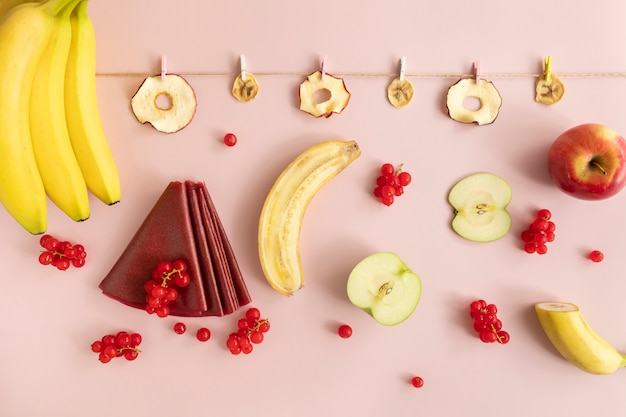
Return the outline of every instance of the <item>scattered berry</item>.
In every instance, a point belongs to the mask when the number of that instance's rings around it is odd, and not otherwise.
[[[44,234],[40,239],[40,246],[44,249],[39,255],[38,260],[41,265],[51,265],[55,267],[59,270],[67,270],[72,266],[79,268],[85,265],[86,254],[84,246],[79,244],[72,245],[69,241],[62,241],[48,234]]]
[[[351,337],[352,333],[352,328],[348,325],[344,325],[346,324],[339,326],[338,331],[338,335],[342,338],[346,339]]]
[[[176,334],[184,334],[186,331],[186,326],[185,324],[181,322],[177,322],[174,326],[173,328]]]
[[[253,345],[262,343],[264,339],[264,333],[269,331],[270,325],[268,320],[261,318],[261,313],[257,308],[251,307],[245,312],[245,317],[238,320],[237,325],[237,331],[230,334],[226,341],[226,345],[230,352],[234,355],[242,353],[247,354],[251,353],[253,349]]]
[[[535,218],[530,224],[528,228],[521,233],[521,239],[523,244],[523,248],[525,252],[530,254],[535,253],[542,255],[548,252],[548,248],[546,243],[554,241],[555,237],[555,224],[551,221],[552,213],[547,209],[539,209]]]
[[[224,144],[230,147],[235,146],[237,142],[237,136],[232,133],[227,133],[224,137]]]
[[[604,255],[601,251],[597,250],[594,250],[589,253],[589,259],[597,263],[603,261],[604,257]]]
[[[375,197],[381,200],[381,202],[387,206],[393,205],[395,198],[404,194],[404,188],[410,184],[412,179],[410,174],[406,171],[402,171],[402,165],[400,165],[397,170],[391,163],[386,163],[381,166],[381,175],[379,175],[376,180],[376,186],[373,192]]]
[[[197,330],[196,336],[198,340],[204,342],[209,340],[211,335],[210,329],[203,327]]]
[[[416,388],[421,388],[424,384],[424,382],[422,378],[418,376],[416,376],[411,379],[411,384]]]
[[[140,351],[137,346],[141,343],[142,339],[141,335],[138,333],[130,333],[123,331],[121,331],[115,334],[109,334],[104,336],[99,340],[94,341],[91,345],[91,351],[98,354],[98,359],[103,363],[107,363],[116,357],[123,357],[127,360],[131,361],[137,358]]]
[[[505,344],[509,342],[510,336],[507,332],[502,330],[502,323],[497,317],[497,307],[493,304],[488,304],[483,300],[477,300],[470,303],[470,317],[474,319],[474,323],[473,328],[478,334],[481,341],[485,343],[492,343],[497,342],[501,344]]]
[[[174,287],[186,287],[190,282],[190,275],[186,272],[187,267],[184,261],[180,260],[176,260],[172,262],[166,261],[159,262],[153,271],[151,279],[147,281],[143,288],[146,290],[146,303],[145,310],[150,314],[155,314],[161,318],[169,317],[170,309],[168,304],[176,300],[178,296],[178,290]]]

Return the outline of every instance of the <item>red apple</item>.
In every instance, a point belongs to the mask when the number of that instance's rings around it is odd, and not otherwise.
[[[564,132],[556,138],[549,151],[548,158],[548,168],[553,181],[566,193],[574,197],[587,200],[599,200],[608,198],[618,193],[626,184],[626,140],[615,131],[601,124],[588,123],[576,126]]]

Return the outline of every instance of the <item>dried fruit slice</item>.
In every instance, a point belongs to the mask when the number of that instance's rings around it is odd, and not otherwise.
[[[305,81],[300,86],[299,92],[300,100],[300,110],[308,113],[316,117],[329,117],[334,113],[341,113],[347,105],[350,99],[351,95],[346,88],[343,79],[334,77],[326,72],[323,77],[320,70],[309,75]],[[330,93],[330,97],[326,100],[322,102],[317,102],[315,97],[316,93],[321,90]]]
[[[243,78],[241,72],[234,81],[232,89],[232,95],[238,100],[242,102],[247,102],[251,101],[256,98],[259,91],[259,85],[254,75],[248,72],[245,72],[245,81]]]
[[[402,80],[398,77],[391,82],[388,87],[388,99],[393,106],[399,108],[405,107],[412,100],[414,93],[414,89],[412,84],[406,78]]]
[[[535,100],[539,103],[549,105],[554,104],[561,100],[565,92],[564,86],[560,79],[552,73],[549,78],[544,76],[540,77],[537,81],[536,86],[536,95]]]
[[[449,88],[447,95],[446,104],[449,116],[454,120],[464,123],[476,123],[479,125],[489,124],[494,122],[499,112],[502,102],[501,95],[492,83],[481,78],[478,83],[473,79],[465,77]],[[480,102],[480,108],[476,110],[469,109],[465,107],[465,100],[469,97],[477,98]]]
[[[173,74],[167,74],[164,78],[159,75],[146,78],[131,100],[131,107],[137,119],[142,123],[149,123],[157,130],[164,133],[174,133],[186,127],[192,120],[196,111],[197,103],[194,90],[183,77]],[[170,105],[163,106],[158,102],[162,99]]]

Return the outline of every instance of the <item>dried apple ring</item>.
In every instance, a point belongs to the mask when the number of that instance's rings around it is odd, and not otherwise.
[[[195,93],[193,89],[182,76],[172,74],[168,74],[163,77],[159,75],[146,78],[131,100],[131,107],[136,117],[141,124],[149,123],[157,130],[164,133],[175,133],[188,125],[195,115],[197,104]],[[165,107],[159,103],[161,97],[169,104]]]
[[[343,79],[334,77],[326,73],[323,77],[320,70],[309,75],[305,81],[300,86],[299,92],[300,100],[300,110],[308,113],[316,117],[329,117],[334,113],[341,113],[348,103],[350,99],[351,95],[346,88]],[[321,102],[316,101],[315,96],[318,91],[325,91],[331,95],[328,99]]]
[[[241,73],[236,78],[233,84],[232,91],[232,95],[238,100],[242,102],[248,102],[254,99],[257,95],[259,91],[259,85],[254,75],[248,72],[245,72],[245,80]]]
[[[447,99],[446,104],[449,116],[454,120],[464,123],[476,123],[480,125],[493,123],[497,116],[502,103],[502,99],[500,94],[492,83],[481,78],[477,84],[476,79],[464,78],[449,88],[447,95]],[[469,97],[477,98],[480,102],[480,108],[474,110],[466,108],[464,102]]]

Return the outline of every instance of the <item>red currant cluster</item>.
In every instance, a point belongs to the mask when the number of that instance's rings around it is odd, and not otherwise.
[[[524,251],[530,254],[535,253],[542,255],[548,252],[547,243],[555,240],[555,225],[551,220],[551,212],[547,209],[540,209],[537,213],[536,218],[531,223],[528,228],[521,233],[521,238],[524,244]]]
[[[264,339],[264,335],[270,328],[269,320],[260,318],[260,311],[256,308],[252,307],[247,310],[244,317],[238,321],[238,332],[230,334],[226,342],[226,345],[232,354],[236,355],[241,353],[248,354],[252,352],[253,348],[253,344],[260,344]]]
[[[130,361],[137,359],[140,350],[137,348],[142,340],[142,336],[138,333],[130,333],[123,331],[121,331],[114,335],[106,335],[99,340],[94,341],[91,345],[91,350],[100,355],[98,355],[100,362],[107,363],[116,357],[123,357]]]
[[[383,204],[389,206],[394,203],[394,199],[404,193],[404,187],[410,184],[412,179],[410,174],[406,171],[402,171],[402,165],[396,169],[391,163],[384,163],[381,168],[381,175],[377,178],[376,185],[374,192],[375,197],[380,199]]]
[[[151,280],[147,281],[144,287],[147,293],[146,298],[147,303],[145,309],[150,314],[156,313],[159,317],[163,318],[168,316],[170,311],[168,304],[178,298],[178,292],[174,287],[186,287],[190,282],[190,277],[186,271],[187,267],[186,263],[180,259],[173,262],[165,261],[161,261],[153,271]]]
[[[502,330],[502,323],[497,317],[497,307],[493,304],[488,304],[483,300],[475,300],[470,305],[470,315],[474,320],[474,329],[479,335],[481,341],[485,343],[490,343],[497,342],[501,344],[505,344],[509,342],[510,336],[507,332]]]
[[[62,241],[48,234],[44,234],[40,239],[40,246],[45,249],[40,254],[38,260],[41,265],[51,265],[55,267],[59,270],[67,270],[71,266],[78,268],[84,266],[87,254],[86,254],[84,246],[80,244],[73,245],[67,241]]]

